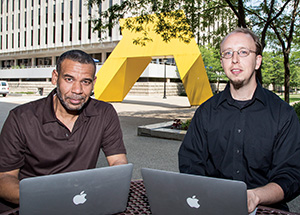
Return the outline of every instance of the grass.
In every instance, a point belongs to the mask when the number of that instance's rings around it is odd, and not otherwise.
[[[290,94],[290,103],[297,102],[295,101],[300,101],[300,94]],[[283,94],[278,96],[280,97],[280,98],[284,100],[284,95]]]
[[[17,94],[35,94],[35,92],[14,92]]]

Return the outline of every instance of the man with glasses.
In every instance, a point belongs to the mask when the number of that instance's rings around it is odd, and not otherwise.
[[[221,43],[221,63],[229,82],[224,91],[214,96],[204,103],[197,109],[183,142],[179,150],[179,164],[180,172],[185,173],[244,181],[247,185],[248,211],[252,212],[259,205],[267,205],[271,207],[288,210],[286,202],[294,198],[299,194],[300,180],[300,125],[296,114],[292,107],[282,100],[278,96],[262,87],[256,76],[262,62],[262,48],[258,37],[249,29],[238,28],[226,36]]]

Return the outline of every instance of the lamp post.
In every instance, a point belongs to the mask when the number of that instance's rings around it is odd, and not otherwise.
[[[167,59],[165,58],[163,59],[164,67],[164,92],[163,99],[164,99],[168,98],[166,96],[166,65]]]

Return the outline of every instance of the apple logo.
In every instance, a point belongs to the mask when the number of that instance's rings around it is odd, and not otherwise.
[[[87,199],[85,198],[87,194],[83,193],[86,191],[82,191],[79,195],[75,195],[73,198],[73,203],[76,205],[82,204],[86,202]]]
[[[200,201],[196,198],[195,194],[192,198],[190,197],[186,198],[188,199],[186,200],[188,205],[193,208],[199,208],[200,206],[201,205],[197,202]]]

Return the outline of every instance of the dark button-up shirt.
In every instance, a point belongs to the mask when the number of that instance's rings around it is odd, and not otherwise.
[[[275,94],[263,88],[259,83],[252,99],[243,106],[231,97],[229,83],[224,91],[214,96],[200,106],[196,111],[186,135],[179,151],[179,164],[180,172],[222,178],[239,180],[245,182],[249,189],[259,187],[274,182],[281,186],[287,199],[293,198],[299,190],[300,184],[300,127],[298,118],[293,108],[283,101]]]

